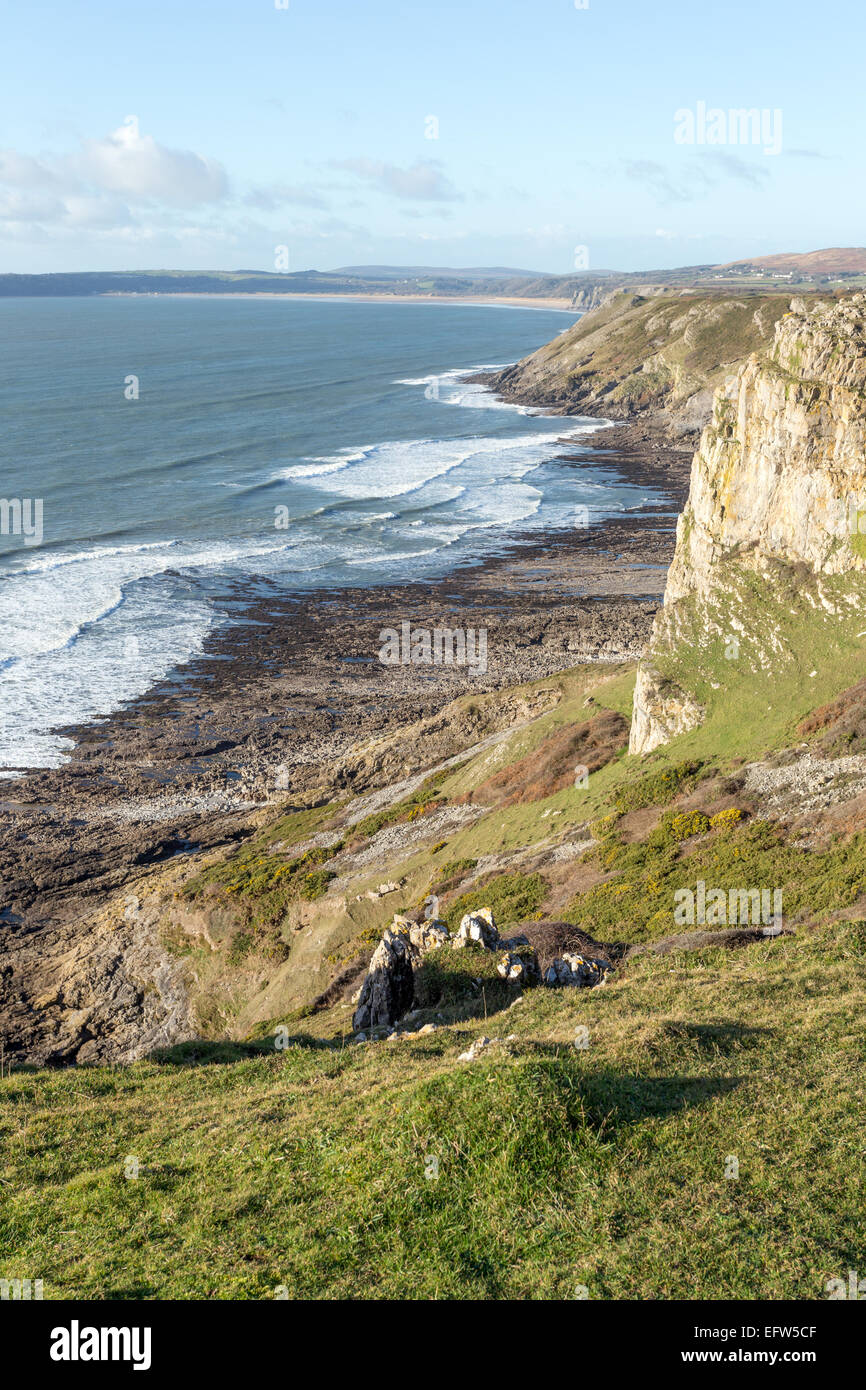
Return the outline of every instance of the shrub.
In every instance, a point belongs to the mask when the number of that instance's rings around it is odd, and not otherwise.
[[[459,858],[448,862],[440,866],[438,871],[440,884],[445,881],[459,882],[475,869],[477,865],[477,858]]]
[[[703,765],[700,761],[690,760],[647,774],[617,790],[614,800],[617,808],[621,813],[651,806],[662,806],[670,803],[676,795],[692,786],[698,781]]]
[[[611,813],[603,817],[591,824],[590,828],[593,838],[599,840],[609,837],[612,833],[620,817],[619,813]]]
[[[681,841],[706,832],[710,827],[710,820],[704,813],[696,810],[673,815],[670,819],[671,833],[676,840]]]
[[[321,869],[305,875],[299,890],[300,897],[308,901],[314,901],[325,894],[328,883],[335,878],[336,874],[332,871]]]
[[[490,907],[499,928],[527,919],[540,907],[548,891],[548,886],[540,874],[524,875],[513,872],[493,879],[482,886],[458,897],[445,911],[444,920],[451,931],[456,930],[463,915],[484,907]]]

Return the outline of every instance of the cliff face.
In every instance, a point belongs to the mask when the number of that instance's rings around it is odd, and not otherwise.
[[[684,292],[663,287],[642,287],[640,293],[618,290],[589,298],[593,308],[578,323],[530,356],[501,372],[491,385],[505,398],[550,406],[575,413],[630,421],[647,415],[666,424],[671,435],[696,434],[710,418],[713,391],[752,352],[771,346],[775,324],[788,307],[788,297],[778,295],[734,297],[713,293]]]
[[[858,294],[841,301],[812,304],[797,299],[776,327],[773,347],[764,359],[753,355],[715,396],[711,422],[705,429],[693,462],[689,499],[678,524],[676,550],[668,578],[663,612],[657,618],[650,646],[638,674],[630,752],[644,753],[701,722],[701,705],[659,672],[658,661],[682,638],[684,601],[711,607],[722,592],[734,593],[738,574],[750,570],[778,588],[780,569],[800,568],[802,593],[814,589],[813,603],[823,604],[821,578],[866,570],[866,295]],[[735,650],[748,636],[748,624],[737,619],[734,605],[729,640]]]
[[[572,295],[571,304],[572,309],[588,312],[599,307],[615,293],[607,282],[599,282],[583,288],[575,290]]]

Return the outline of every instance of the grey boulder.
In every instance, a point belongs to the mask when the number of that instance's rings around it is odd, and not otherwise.
[[[378,1027],[391,1027],[410,1009],[414,998],[414,968],[419,956],[408,935],[402,932],[386,929],[382,939],[373,954],[353,1018],[354,1031]]]
[[[592,987],[602,984],[612,968],[610,962],[601,958],[593,958],[574,953],[566,953],[561,957],[555,958],[545,972],[544,985],[551,987]]]

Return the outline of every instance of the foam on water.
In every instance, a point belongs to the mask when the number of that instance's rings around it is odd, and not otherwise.
[[[497,400],[485,385],[464,380],[468,375],[501,369],[500,363],[385,381],[375,409],[346,405],[335,391],[339,428],[328,425],[332,401],[309,405],[309,436],[299,448],[301,413],[293,403],[292,431],[281,449],[279,429],[268,420],[256,438],[263,412],[284,410],[284,382],[252,395],[224,441],[220,420],[208,413],[247,399],[243,392],[211,390],[208,376],[194,412],[184,396],[179,425],[166,424],[161,446],[127,461],[123,453],[127,412],[100,445],[101,476],[130,498],[157,497],[141,539],[113,541],[136,532],[124,516],[104,516],[98,491],[88,512],[89,456],[87,440],[81,447],[79,475],[72,464],[64,486],[79,488],[81,518],[64,540],[54,534],[44,549],[6,551],[0,558],[0,776],[16,775],[15,768],[57,766],[72,743],[50,729],[100,720],[200,653],[213,624],[226,620],[221,603],[231,577],[265,575],[291,588],[446,573],[456,554],[485,554],[485,532],[497,543],[511,540],[519,526],[568,524],[568,509],[580,501],[600,516],[636,499],[590,476],[558,480],[541,469],[603,423],[546,416],[541,410]],[[232,499],[234,526],[197,519],[196,509],[215,495]],[[475,411],[471,435],[442,414],[442,406]],[[43,445],[46,458],[66,458],[64,433]],[[272,504],[288,507],[289,529],[276,529]],[[81,537],[101,522],[105,530],[91,545]],[[257,330],[249,360],[260,352]]]
[[[57,766],[72,743],[68,738],[47,731],[71,723],[93,722],[109,714],[123,702],[142,695],[171,669],[201,652],[205,636],[213,624],[214,610],[208,602],[178,599],[168,605],[161,595],[151,597],[141,594],[130,600],[128,611],[122,615],[118,608],[104,621],[82,633],[74,646],[39,651],[14,661],[0,672],[0,767],[12,768]]]
[[[364,459],[368,451],[347,449],[336,455],[310,458],[307,462],[292,465],[278,471],[271,475],[270,481],[287,481],[324,476],[341,471],[353,463]]]
[[[31,557],[0,580],[0,766],[55,766],[69,741],[45,731],[52,726],[89,721],[107,715],[121,703],[144,693],[155,681],[202,650],[203,640],[216,618],[213,606],[200,596],[185,595],[176,581],[162,581],[167,572],[222,570],[246,562],[255,564],[291,547],[286,544],[216,542],[199,548],[174,541]]]
[[[465,378],[475,375],[500,371],[510,364],[501,363],[497,364],[479,364],[472,368],[462,368],[418,378],[407,378],[396,380],[395,385],[424,387],[424,396],[428,400],[470,408],[505,411],[526,416],[541,416],[545,414],[543,408],[533,407],[507,401],[500,398],[484,383],[469,381]]]

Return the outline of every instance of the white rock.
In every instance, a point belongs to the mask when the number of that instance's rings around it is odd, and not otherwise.
[[[490,1046],[492,1040],[485,1036],[477,1038],[471,1045],[470,1048],[459,1056],[458,1060],[463,1061],[474,1061],[486,1048]]]
[[[474,941],[488,949],[494,949],[499,939],[499,934],[494,921],[492,910],[488,908],[483,908],[467,914],[462,918],[457,936],[464,941]]]
[[[497,965],[497,972],[501,978],[513,983],[530,984],[540,983],[541,975],[537,957],[534,951],[526,955],[521,955],[516,952],[508,950],[503,953]]]

